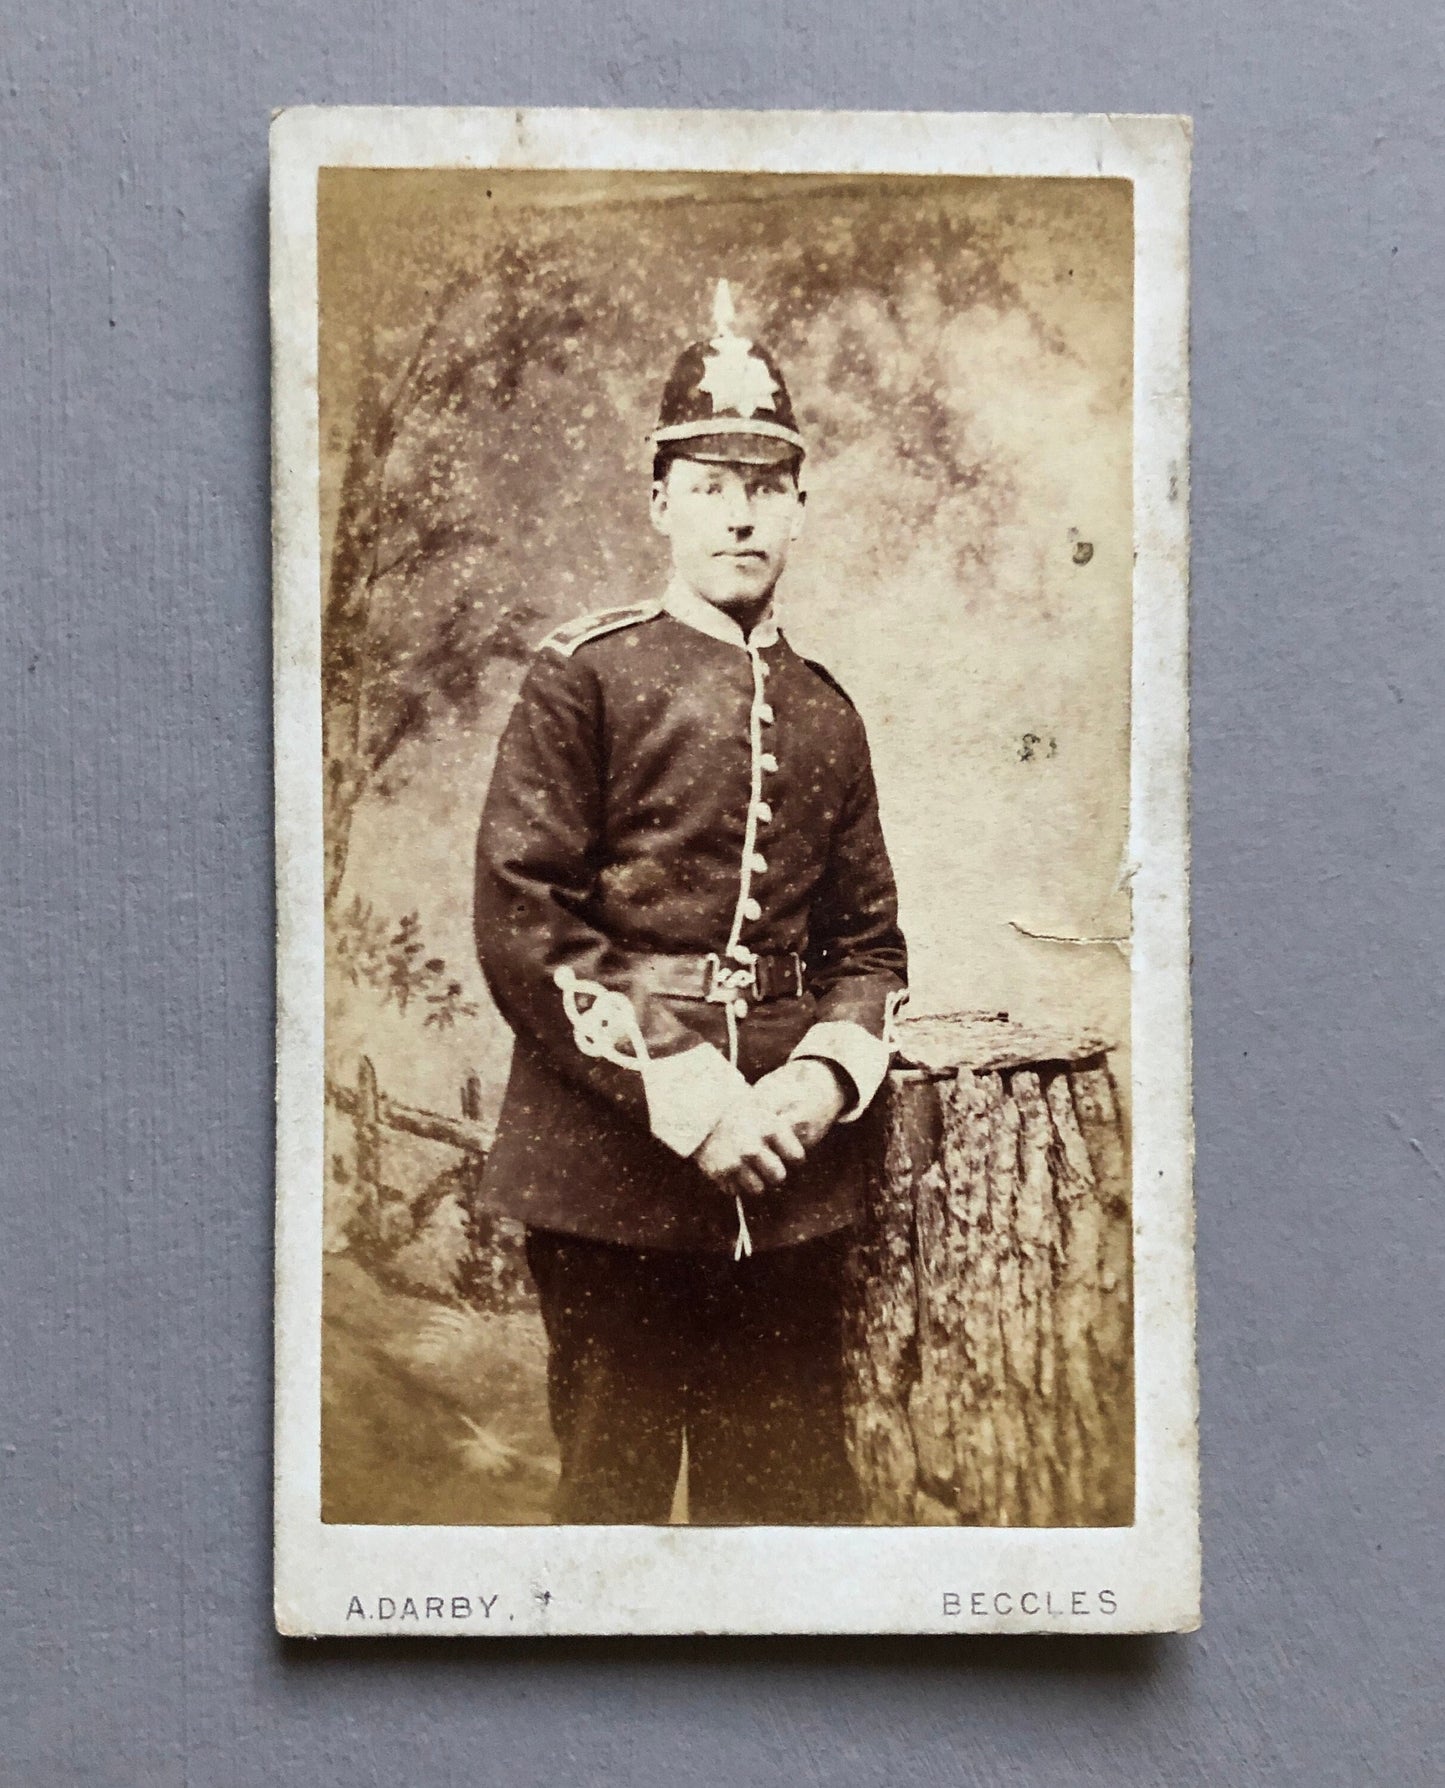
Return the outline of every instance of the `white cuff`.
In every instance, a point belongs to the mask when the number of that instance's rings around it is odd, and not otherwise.
[[[661,1143],[683,1158],[690,1157],[707,1137],[727,1107],[748,1090],[748,1082],[718,1049],[705,1043],[670,1056],[647,1059],[642,1065],[650,1131]]]
[[[874,1098],[888,1069],[891,1058],[890,1049],[863,1026],[850,1021],[834,1020],[814,1024],[791,1053],[793,1059],[816,1059],[826,1061],[838,1067],[853,1084],[857,1095],[855,1102],[841,1113],[838,1122],[849,1122],[858,1118]]]

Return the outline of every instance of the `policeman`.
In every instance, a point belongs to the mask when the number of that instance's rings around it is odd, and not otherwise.
[[[670,544],[673,575],[661,599],[595,612],[550,634],[529,670],[500,744],[479,833],[475,912],[478,953],[495,1001],[515,1035],[514,1060],[482,1191],[489,1208],[522,1220],[549,1344],[548,1404],[560,1451],[559,1522],[643,1523],[667,1520],[686,1442],[689,1518],[696,1523],[851,1522],[860,1510],[844,1444],[841,1350],[842,1273],[865,1170],[855,1122],[876,1096],[889,1062],[891,1018],[905,995],[906,955],[862,720],[830,674],[794,651],[775,621],[772,596],[803,518],[803,445],[782,375],[771,353],[738,333],[726,282],[720,283],[711,338],[685,349],[665,387],[655,434],[650,518]]]

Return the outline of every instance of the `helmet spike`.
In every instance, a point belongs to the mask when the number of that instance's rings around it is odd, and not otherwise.
[[[736,314],[729,282],[725,277],[718,280],[714,297],[713,316],[717,336],[730,336],[734,334]]]

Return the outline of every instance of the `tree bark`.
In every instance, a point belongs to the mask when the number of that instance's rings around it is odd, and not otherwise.
[[[851,1448],[871,1522],[1051,1526],[1128,1524],[1133,1508],[1133,1388],[1128,1145],[1106,1048],[1097,1038],[1052,1039],[1003,1021],[958,1015],[903,1025],[902,1066],[890,1074],[868,1204],[852,1260],[847,1328]]]

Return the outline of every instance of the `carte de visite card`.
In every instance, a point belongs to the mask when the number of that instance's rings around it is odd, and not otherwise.
[[[1189,1630],[1199,1615],[1188,959],[1188,121],[1170,117],[300,108],[272,129],[276,794],[279,934],[275,1612],[289,1635]]]

